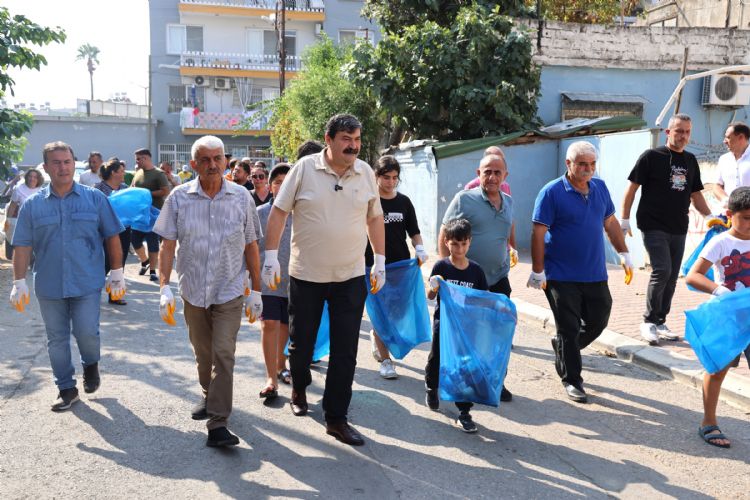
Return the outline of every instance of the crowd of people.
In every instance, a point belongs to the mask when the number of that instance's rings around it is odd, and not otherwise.
[[[382,156],[373,168],[359,158],[362,124],[352,115],[336,115],[325,125],[325,144],[309,141],[300,146],[295,164],[277,163],[269,172],[263,162],[229,158],[220,138],[204,135],[192,145],[190,167],[196,179],[175,175],[167,162],[156,168],[147,149],[135,151],[137,170],[130,186],[149,189],[158,217],[150,233],[123,227],[106,197],[126,188],[124,165],[116,157],[104,162],[100,153],[89,155],[90,175],[73,181],[74,153],[69,145],[54,141],[44,147],[44,167],[52,183],[40,189],[41,175],[30,173],[13,204],[19,208],[14,240],[12,305],[22,312],[30,297],[25,275],[34,256],[35,289],[47,331],[49,353],[58,395],[51,409],[64,411],[79,399],[69,342],[72,333],[81,353],[84,392],[91,393],[99,388],[99,299],[104,287],[112,304],[122,305],[126,287],[123,271],[130,244],[140,256],[140,273],[160,285],[159,315],[168,325],[176,325],[177,295],[183,300],[183,316],[194,353],[202,396],[190,412],[194,420],[207,420],[207,446],[233,446],[240,441],[227,427],[232,408],[236,341],[243,313],[250,323],[260,320],[266,375],[259,397],[267,401],[279,396],[279,383],[291,385],[290,408],[294,416],[306,416],[314,350],[323,312],[328,309],[330,351],[322,404],[327,433],[349,445],[362,445],[365,439],[348,421],[361,321],[368,294],[378,294],[386,283],[388,265],[411,258],[410,241],[419,266],[428,260],[412,200],[398,191],[402,170],[394,156]],[[666,130],[666,145],[643,152],[630,174],[619,221],[607,184],[595,176],[599,152],[589,141],[575,141],[567,149],[564,175],[547,183],[536,196],[531,224],[531,272],[526,286],[543,290],[555,318],[554,364],[567,398],[579,403],[587,402],[580,351],[593,342],[607,325],[612,305],[602,232],[619,254],[629,284],[634,266],[625,239],[632,233],[629,219],[636,192],[642,190],[636,218],[652,267],[641,334],[651,344],[678,338],[666,325],[686,238],[689,205],[709,217],[697,161],[687,150],[692,126],[688,115],[674,115]],[[476,170],[475,187],[456,192],[443,217],[437,243],[439,258],[429,273],[427,297],[437,300],[433,320],[433,337],[425,372],[425,403],[432,411],[440,408],[440,291],[441,281],[511,297],[509,273],[518,260],[507,160],[501,148],[488,147]],[[718,189],[732,228],[706,247],[687,278],[697,289],[719,296],[750,285],[726,259],[750,252],[750,172],[749,129],[736,122],[727,131],[728,156],[722,158]],[[707,444],[730,447],[716,420],[716,404],[726,369],[706,376],[704,384],[704,418],[698,431]],[[374,329],[370,333],[372,356],[380,363],[379,374],[386,379],[398,378],[388,347]],[[457,427],[469,434],[478,431],[471,414],[472,401],[457,401]],[[512,401],[512,392],[503,385],[499,400]],[[704,276],[712,264],[717,271],[715,283]],[[178,293],[172,292],[171,273],[177,274]]]

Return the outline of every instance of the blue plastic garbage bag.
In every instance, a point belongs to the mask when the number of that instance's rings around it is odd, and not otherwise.
[[[685,337],[690,344],[704,368],[711,374],[719,372],[732,362],[737,356],[743,352],[750,343],[750,289],[746,288],[711,299],[692,310],[685,311],[686,318]]]
[[[109,198],[109,200],[116,214],[124,226],[143,232],[150,232],[156,219],[152,214],[152,209],[156,211],[156,216],[158,217],[159,210],[152,207],[152,198],[149,189],[133,187],[113,192]]]
[[[315,345],[313,353],[313,360],[320,360],[330,354],[330,329],[328,305],[326,301],[323,308],[321,320],[318,331]],[[285,347],[284,353],[288,356],[289,354],[289,349],[290,341],[288,341]]]
[[[726,227],[719,225],[715,225],[708,230],[703,240],[696,248],[682,265],[681,270],[682,275],[686,276],[697,260],[706,243],[715,236],[727,230]],[[710,280],[714,279],[713,269],[711,266],[705,276]],[[699,291],[689,285],[688,288],[693,291]]]
[[[517,321],[516,307],[509,298],[501,294],[467,288],[440,280],[439,294],[440,298],[440,358],[439,397],[444,400],[460,402],[471,402],[497,406],[509,360],[512,341]]]
[[[431,340],[431,325],[424,285],[421,271],[416,259],[409,259],[386,265],[386,285],[376,294],[368,293],[366,300],[366,308],[373,328],[395,358],[402,359],[416,346]]]

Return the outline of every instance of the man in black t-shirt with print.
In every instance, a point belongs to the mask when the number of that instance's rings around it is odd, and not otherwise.
[[[702,194],[703,186],[697,161],[694,155],[684,150],[690,141],[692,122],[688,115],[678,114],[670,118],[666,131],[667,145],[645,151],[637,161],[628,178],[630,182],[623,199],[621,227],[625,234],[630,234],[630,212],[637,190],[642,187],[641,196],[636,215],[637,227],[642,233],[645,248],[649,255],[652,271],[647,290],[646,311],[640,329],[641,336],[652,345],[657,345],[660,337],[670,340],[680,339],[666,325],[666,318],[670,310],[683,255],[688,225],[688,212],[691,202],[702,215],[709,216],[711,212]]]

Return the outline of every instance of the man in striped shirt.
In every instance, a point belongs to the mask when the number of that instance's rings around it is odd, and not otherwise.
[[[208,446],[229,446],[238,444],[240,440],[227,429],[227,423],[232,407],[235,348],[244,303],[245,313],[252,324],[262,311],[259,252],[257,241],[261,235],[255,204],[245,188],[223,178],[226,161],[223,142],[215,136],[204,136],[193,143],[191,165],[198,175],[197,179],[176,187],[166,200],[153,230],[163,238],[159,263],[161,292],[160,311],[163,320],[174,326],[175,301],[169,283],[178,240],[177,265],[179,292],[183,299],[185,320],[195,356],[203,397],[193,410],[192,418],[196,420],[208,419]],[[245,269],[249,270],[253,289],[243,301]]]

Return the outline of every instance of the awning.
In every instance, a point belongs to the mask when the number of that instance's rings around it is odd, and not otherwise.
[[[621,103],[639,103],[644,104],[652,102],[640,95],[624,94],[589,93],[581,92],[561,92],[561,95],[572,101],[598,102]]]

